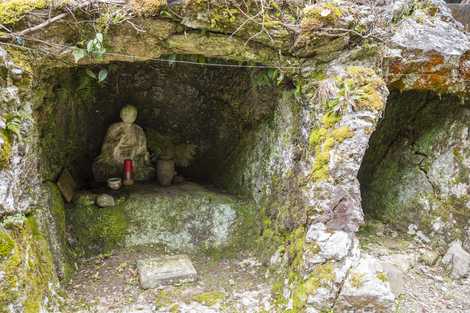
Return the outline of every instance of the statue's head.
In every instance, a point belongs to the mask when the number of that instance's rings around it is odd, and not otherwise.
[[[120,112],[120,116],[123,122],[127,124],[133,124],[135,121],[137,117],[137,108],[131,105],[126,105],[128,106],[123,107]]]

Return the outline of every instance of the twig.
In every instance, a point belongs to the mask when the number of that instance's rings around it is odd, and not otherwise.
[[[64,18],[69,15],[69,12],[65,12],[58,15],[44,22],[32,27],[26,29],[16,33],[12,33],[5,36],[0,37],[0,39],[4,39],[24,36],[25,35],[36,31],[46,27],[51,24],[55,22]],[[77,8],[82,8],[92,3],[94,1],[88,1],[79,5]]]
[[[13,32],[11,30],[2,24],[0,24],[0,28],[4,29],[5,30],[10,33]]]
[[[130,24],[137,32],[141,32],[145,33],[146,31],[142,28],[139,27],[132,22],[129,19],[125,21]]]

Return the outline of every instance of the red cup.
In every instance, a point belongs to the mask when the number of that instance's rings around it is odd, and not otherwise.
[[[133,178],[133,161],[130,159],[126,159],[124,162],[124,177],[123,184],[128,186],[133,184],[134,183]]]

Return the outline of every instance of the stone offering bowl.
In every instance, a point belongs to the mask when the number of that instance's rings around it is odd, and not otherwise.
[[[107,181],[108,187],[113,190],[119,190],[122,186],[122,179],[117,177],[112,177],[114,178],[109,178]]]

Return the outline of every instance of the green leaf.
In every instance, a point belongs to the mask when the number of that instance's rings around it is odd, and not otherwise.
[[[108,75],[108,71],[106,69],[102,69],[99,71],[98,78],[98,82],[102,82],[106,79]]]
[[[87,55],[87,53],[85,49],[77,48],[75,48],[72,52],[74,59],[75,63],[77,63],[83,58]]]
[[[101,44],[103,41],[103,34],[101,33],[96,33],[96,38]]]
[[[174,66],[176,62],[175,63],[176,59],[176,55],[174,54],[170,55],[168,58],[169,62],[168,63],[170,67],[173,67]]]
[[[90,69],[86,69],[86,74],[91,77],[95,79],[97,79],[97,77],[95,73],[91,70]]]
[[[87,49],[88,53],[89,53],[93,52],[94,48],[94,40],[89,40],[91,41],[88,41],[87,45]]]

